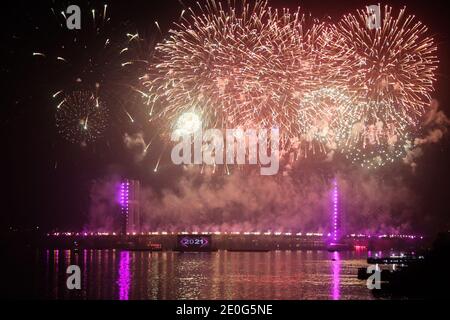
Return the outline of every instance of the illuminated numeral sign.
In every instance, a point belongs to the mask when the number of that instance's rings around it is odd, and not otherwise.
[[[183,251],[206,251],[210,249],[211,249],[211,236],[205,235],[198,236],[194,235],[186,235],[184,236],[178,236],[178,248]]]

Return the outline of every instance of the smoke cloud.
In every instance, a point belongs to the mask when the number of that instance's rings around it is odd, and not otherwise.
[[[439,110],[439,102],[433,98],[430,105],[430,109],[426,115],[423,126],[425,134],[423,137],[419,137],[414,140],[414,145],[403,160],[407,164],[415,171],[417,164],[416,160],[422,156],[423,154],[422,148],[424,145],[437,143],[444,137],[448,130],[448,126],[450,125],[450,120],[443,111]]]
[[[126,132],[123,139],[125,145],[127,149],[131,150],[133,154],[134,160],[137,163],[142,161],[145,157],[147,148],[146,149],[146,144],[144,140],[144,135],[140,132],[132,135],[127,134]]]
[[[154,187],[142,187],[141,192],[141,210],[143,217],[143,231],[235,231],[312,232],[328,232],[331,218],[331,178],[315,174],[309,174],[269,177],[237,171],[229,176],[219,176],[206,172],[200,176],[198,169],[188,169],[173,186],[159,190]],[[418,214],[418,207],[412,192],[400,178],[393,178],[388,181],[360,171],[337,175],[339,190],[339,205],[343,218],[343,227],[346,232],[410,232],[411,226],[405,223]],[[94,230],[106,230],[113,219],[104,217],[115,204],[113,191],[117,182],[109,181],[93,189],[91,196],[93,204],[90,213],[96,217],[91,218],[89,227]]]
[[[88,231],[109,232],[118,230],[119,227],[118,214],[120,210],[117,199],[118,199],[117,191],[119,190],[120,181],[118,176],[113,176],[106,179],[93,181],[91,185],[90,195],[89,219],[85,229]]]
[[[221,176],[206,168],[201,175],[197,167],[188,167],[176,181],[169,182],[167,187],[153,186],[142,184],[140,204],[141,208],[143,231],[233,231],[328,232],[330,228],[331,202],[330,192],[332,176],[320,174],[315,169],[310,172],[297,168],[289,161],[281,175],[273,176],[264,176],[244,170],[236,170],[230,175]],[[371,233],[384,232],[394,233],[399,232],[406,233],[414,230],[422,219],[421,215],[420,198],[401,177],[376,175],[374,172],[361,169],[352,169],[335,175],[339,186],[339,206],[342,217],[344,233],[365,232]],[[90,218],[87,228],[92,231],[107,231],[118,230],[118,206],[116,195],[119,179],[115,177],[94,183],[91,192]],[[450,120],[439,108],[439,103],[434,99],[424,120],[424,135],[415,139],[413,147],[403,160],[415,170],[417,159],[423,155],[423,146],[440,142],[447,132]],[[126,147],[133,152],[135,162],[140,163],[145,156],[146,146],[142,132],[131,135],[125,134],[123,141]],[[324,163],[335,161],[333,148]]]

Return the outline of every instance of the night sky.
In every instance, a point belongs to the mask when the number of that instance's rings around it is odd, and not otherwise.
[[[92,180],[115,174],[137,178],[157,189],[168,185],[181,174],[179,169],[168,169],[157,175],[152,174],[151,165],[157,156],[151,155],[148,160],[149,166],[133,164],[132,157],[123,146],[123,132],[139,131],[139,124],[132,128],[115,113],[110,115],[115,124],[109,127],[104,138],[92,145],[85,147],[69,143],[60,137],[55,127],[54,102],[51,97],[59,83],[61,72],[48,63],[32,56],[33,52],[51,52],[57,49],[63,35],[57,29],[50,10],[55,4],[49,1],[15,1],[2,8],[2,44],[0,69],[2,74],[2,115],[0,119],[0,128],[4,143],[1,149],[1,167],[3,171],[1,228],[39,226],[45,230],[56,228],[73,230],[81,227],[86,223],[89,204],[89,190]],[[431,224],[425,229],[436,231],[450,228],[450,200],[450,150],[448,137],[444,137],[438,144],[424,146],[424,154],[418,161],[418,167],[414,174],[401,161],[372,174],[391,176],[399,175],[417,195],[423,211],[423,222]],[[150,1],[139,1],[131,0],[108,2],[113,36],[119,36],[128,31],[147,35],[149,41],[161,39],[153,21],[158,21],[164,33],[181,12],[182,6],[178,0]],[[434,98],[438,100],[443,111],[450,116],[449,97],[449,35],[450,25],[449,12],[444,1],[390,1],[381,3],[392,5],[397,10],[404,5],[428,26],[438,46],[438,55],[440,62]],[[329,16],[336,20],[343,14],[373,3],[360,1],[313,1],[271,0],[270,4],[275,7],[288,7],[294,9],[299,5],[319,18]],[[88,7],[85,2],[72,1],[83,8]],[[57,6],[64,7],[64,1],[57,2]]]

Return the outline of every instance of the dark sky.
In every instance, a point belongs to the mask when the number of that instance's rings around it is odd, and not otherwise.
[[[85,148],[67,143],[56,132],[54,118],[54,106],[50,96],[57,84],[58,70],[37,62],[31,54],[39,48],[48,52],[54,51],[61,37],[51,17],[50,8],[55,6],[52,1],[15,1],[9,3],[9,7],[2,3],[2,55],[0,64],[2,75],[2,115],[0,119],[0,130],[5,144],[1,147],[1,167],[3,171],[1,225],[4,229],[11,225],[24,226],[40,225],[45,229],[57,227],[64,229],[74,229],[83,225],[86,221],[89,195],[88,191],[91,180],[115,173],[142,178],[152,185],[164,185],[168,176],[173,177],[171,172],[155,177],[130,164],[130,157],[124,149],[121,136],[123,132],[111,127],[105,139],[92,146]],[[450,171],[449,166],[450,154],[449,141],[447,137],[438,144],[426,147],[424,156],[419,160],[417,172],[412,176],[401,164],[385,170],[390,174],[401,174],[422,199],[425,215],[436,216],[435,228],[448,228],[450,208]],[[450,13],[446,6],[446,1],[418,1],[390,1],[381,3],[393,5],[397,9],[404,5],[429,27],[438,44],[440,64],[434,97],[438,99],[443,110],[450,115],[449,98],[449,47]],[[182,7],[178,0],[145,1],[129,0],[108,2],[114,33],[129,29],[158,38],[153,22],[157,19],[163,31],[178,17]],[[342,14],[377,2],[330,0],[309,0],[305,1],[273,0],[271,6],[295,8],[299,5],[319,18],[330,16],[336,21]],[[86,2],[74,1],[72,3],[86,7]],[[55,2],[57,6],[64,7],[66,2]]]

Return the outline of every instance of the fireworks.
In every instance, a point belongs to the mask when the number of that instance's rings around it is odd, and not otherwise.
[[[188,135],[192,134],[196,132],[202,128],[202,124],[201,119],[197,114],[190,112],[188,112],[183,114],[178,118],[174,131],[178,135]]]
[[[55,65],[51,69],[59,71],[59,81],[58,85],[72,85],[82,83],[88,86],[92,86],[96,84],[102,85],[111,75],[112,70],[116,65],[118,70],[120,67],[118,60],[118,40],[114,35],[110,22],[108,6],[106,4],[99,7],[94,7],[89,9],[90,15],[83,16],[81,29],[77,30],[69,30],[66,26],[67,16],[65,12],[67,7],[61,2],[60,7],[56,6],[51,9],[55,22],[59,26],[54,33],[54,42],[59,46],[55,53],[46,55]]]
[[[114,112],[114,117],[103,117],[103,121],[115,119],[124,119],[128,122],[133,122],[135,104],[130,103],[131,97],[124,97],[124,93],[134,93],[128,84],[128,68],[123,68],[121,63],[127,54],[122,50],[125,43],[129,42],[132,37],[123,32],[121,28],[111,24],[108,4],[97,5],[92,4],[81,5],[81,12],[89,12],[89,14],[82,15],[81,28],[76,30],[69,30],[66,25],[67,15],[67,2],[54,3],[48,20],[54,21],[51,34],[55,49],[49,52],[43,48],[36,48],[32,55],[48,68],[47,72],[53,88],[51,92],[54,99],[58,99],[56,119],[67,118],[79,116],[76,114],[62,115],[61,110],[66,99],[71,105],[81,104],[80,110],[88,110],[90,102],[87,97],[75,97],[81,94],[76,90],[85,90],[91,92],[94,97],[102,97],[102,105],[115,106],[109,111]],[[85,136],[73,128],[74,124],[65,124],[57,123],[58,129],[64,131],[63,135],[69,140],[75,142],[93,142],[98,134],[96,125],[90,130],[90,124]],[[75,131],[70,133],[66,132],[65,126],[68,131]],[[100,126],[107,126],[106,122]],[[85,92],[85,96],[91,95]],[[84,111],[80,111],[82,115]]]
[[[146,89],[146,103],[157,106],[155,117],[160,117],[172,123],[183,113],[193,110],[200,114],[206,126],[219,128],[252,127],[256,129],[276,127],[283,129],[285,142],[298,134],[295,130],[298,105],[303,93],[319,85],[320,80],[317,61],[321,59],[321,54],[315,47],[322,25],[313,21],[308,24],[306,17],[299,12],[279,11],[269,8],[266,1],[257,1],[253,6],[244,0],[238,8],[231,7],[220,2],[207,1],[197,14],[192,9],[184,14],[174,30],[170,30],[170,37],[157,45],[154,60],[143,80],[143,84]]]
[[[417,127],[412,127],[399,113],[387,114],[381,112],[386,109],[382,103],[370,102],[356,104],[353,117],[348,120],[346,130],[342,132],[337,144],[341,152],[350,160],[367,168],[379,167],[396,159],[405,157],[407,151],[411,149],[411,139],[410,137]]]
[[[306,93],[302,98],[299,108],[298,115],[299,127],[301,128],[302,140],[306,142],[306,146],[313,153],[325,153],[332,149],[336,149],[336,144],[346,135],[352,122],[355,118],[354,114],[356,109],[352,99],[344,90],[335,88],[322,88],[317,90]],[[314,149],[317,144],[318,150]],[[304,154],[308,154],[307,150]]]
[[[398,158],[403,158],[411,148],[411,138],[420,127],[422,118],[430,101],[438,62],[435,53],[437,49],[431,37],[427,36],[427,28],[413,16],[407,16],[403,8],[396,17],[391,8],[386,5],[380,28],[371,29],[367,27],[368,12],[359,9],[356,15],[348,14],[338,24],[324,28],[321,40],[325,49],[335,60],[328,66],[336,71],[331,82],[346,89],[346,98],[341,101],[332,101],[332,105],[324,107],[320,95],[318,101],[315,93],[308,94],[302,106],[306,105],[308,110],[313,110],[310,117],[300,110],[301,119],[306,120],[307,126],[302,129],[307,132],[307,141],[318,140],[324,145],[335,147],[350,160],[367,168],[379,167]],[[342,111],[342,117],[335,113],[337,103]]]
[[[403,158],[407,155],[408,151],[412,148],[411,142],[409,140],[393,145],[380,145],[374,146],[370,148],[360,149],[351,149],[345,153],[345,156],[354,163],[359,164],[361,167],[369,169],[376,169],[384,166],[389,163],[392,163],[398,159]]]
[[[198,13],[190,9],[182,15],[181,20],[170,33],[170,37],[157,45],[154,58],[146,75],[142,78],[146,103],[156,109],[154,116],[169,122],[171,130],[183,114],[194,112],[210,127],[281,128],[281,149],[302,146],[301,154],[324,154],[336,149],[354,159],[360,159],[367,149],[369,157],[381,150],[395,157],[404,152],[389,152],[385,150],[401,149],[408,133],[416,126],[430,97],[437,61],[434,55],[436,48],[431,38],[426,35],[426,27],[401,11],[398,17],[394,17],[391,8],[386,6],[382,28],[372,30],[367,27],[367,13],[359,10],[357,15],[346,15],[338,25],[326,25],[315,20],[308,21],[299,9],[294,12],[269,8],[266,1],[257,1],[254,6],[244,2],[237,8],[214,1],[207,1]]]
[[[328,49],[335,52],[337,60],[342,62],[338,71],[345,80],[340,82],[353,92],[354,112],[347,114],[353,119],[347,123],[351,126],[337,142],[346,157],[366,167],[377,167],[405,156],[410,147],[411,133],[416,131],[431,99],[430,94],[433,90],[433,84],[438,61],[435,55],[436,47],[432,38],[426,35],[427,29],[422,23],[415,20],[414,16],[407,16],[403,8],[397,16],[393,15],[392,8],[386,6],[380,28],[371,29],[367,27],[368,12],[359,9],[356,15],[348,14],[336,25],[327,30],[330,38],[335,40],[328,42]]]
[[[74,83],[88,89],[95,83],[97,87],[93,97],[101,95],[128,124],[143,127],[149,123],[154,137],[162,137],[165,146],[174,131],[189,133],[201,128],[279,129],[281,154],[323,157],[338,153],[366,167],[377,167],[405,155],[419,130],[431,98],[437,67],[436,46],[425,25],[402,9],[397,15],[389,5],[384,7],[380,28],[370,28],[367,23],[369,14],[365,9],[344,16],[338,23],[318,21],[300,10],[278,9],[270,7],[267,0],[247,1],[207,0],[193,8],[186,8],[181,14],[179,21],[174,23],[167,36],[153,47],[150,39],[143,39],[139,33],[123,33],[126,45],[115,37],[110,27],[107,7],[95,8],[87,20],[90,24],[64,38],[66,42],[53,56],[37,47],[33,55],[40,59],[50,59],[64,67],[65,74],[60,83],[70,83],[69,89],[58,88],[53,95],[62,109]],[[126,79],[120,90],[111,90],[111,83],[117,84],[116,70],[133,75],[134,80]],[[62,26],[66,16],[53,8],[55,16]],[[163,33],[156,21],[159,33]]]
[[[71,93],[64,95],[63,99],[58,104],[56,108],[56,125],[61,135],[67,140],[73,143],[79,143],[84,144],[95,141],[102,136],[107,126],[108,121],[108,110],[102,101],[92,93],[87,91],[75,91]]]
[[[430,94],[433,90],[433,84],[438,61],[435,53],[437,49],[431,37],[427,36],[427,28],[413,16],[407,16],[404,7],[395,17],[391,7],[385,6],[381,27],[377,29],[368,29],[367,24],[368,12],[361,10],[357,11],[357,15],[350,14],[345,16],[334,28],[335,36],[338,40],[333,42],[338,57],[346,61],[346,65],[340,70],[346,75],[348,88],[355,91],[363,102],[367,102],[376,107],[376,112],[385,114],[392,119],[401,117],[412,126],[416,125],[415,121],[423,115],[431,99]]]

